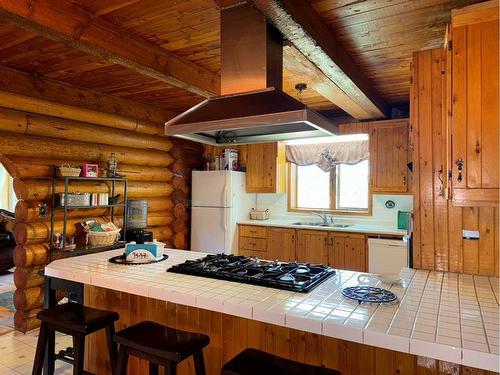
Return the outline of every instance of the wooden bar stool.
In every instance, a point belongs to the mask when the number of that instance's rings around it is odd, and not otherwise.
[[[221,375],[275,375],[279,374],[294,375],[342,375],[337,371],[318,366],[309,365],[279,357],[256,349],[248,348],[240,353],[224,365],[221,371]]]
[[[144,321],[116,333],[115,337],[115,341],[119,346],[118,358],[116,370],[116,375],[125,375],[127,371],[128,357],[130,355],[149,361],[149,375],[158,375],[158,366],[164,366],[166,371],[166,375],[176,375],[176,365],[190,356],[194,356],[195,371],[196,375],[205,375],[205,369],[202,349],[209,344],[209,337],[205,335],[175,329],[150,321]]]
[[[47,344],[49,339],[53,339],[56,331],[72,336],[74,349],[73,374],[84,374],[83,368],[84,358],[85,336],[102,329],[106,330],[110,360],[113,373],[114,365],[116,362],[116,347],[113,341],[114,331],[114,322],[119,319],[118,313],[110,311],[99,310],[83,306],[76,303],[68,303],[51,308],[42,310],[37,314],[37,318],[42,321],[38,339],[32,375],[40,375],[42,371]]]

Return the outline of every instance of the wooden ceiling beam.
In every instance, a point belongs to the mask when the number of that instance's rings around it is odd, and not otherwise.
[[[266,16],[266,17],[282,34],[301,53],[321,71],[342,91],[369,114],[369,118],[383,118],[386,111],[386,106],[380,94],[374,89],[373,85],[359,69],[352,58],[341,46],[329,28],[322,20],[307,0],[248,0]]]
[[[28,96],[47,101],[55,102],[72,107],[76,107],[92,111],[101,112],[133,119],[154,123],[162,126],[166,121],[175,115],[171,112],[157,107],[102,93],[94,90],[72,85],[55,80],[40,76],[36,76],[0,65],[0,90],[4,92],[8,92],[19,95]]]
[[[298,50],[293,46],[288,43],[283,46],[283,58],[284,68],[295,76],[301,77],[308,87],[312,89],[328,100],[336,105],[354,118],[359,119],[370,119],[373,117],[371,112],[368,112],[341,89]]]
[[[137,72],[205,97],[218,95],[220,91],[220,79],[218,75],[168,51],[144,39],[134,35],[94,15],[69,1],[49,0],[2,0],[0,4],[0,20],[12,23],[20,27],[84,52],[126,67]]]

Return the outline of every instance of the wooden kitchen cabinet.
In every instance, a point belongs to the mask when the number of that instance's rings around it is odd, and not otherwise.
[[[409,136],[408,121],[405,119],[401,120],[396,120],[369,122],[370,150],[370,179],[371,191],[377,193],[408,193],[408,170],[407,166],[408,160],[408,144]]]
[[[268,228],[263,226],[239,225],[239,238],[238,255],[240,255],[252,257],[256,257],[262,259],[268,259],[267,248]]]
[[[478,6],[459,9],[452,12],[451,40],[448,45],[451,50],[451,81],[451,107],[450,136],[447,140],[451,146],[451,154],[448,164],[451,171],[451,177],[448,184],[451,189],[451,197],[453,204],[463,206],[485,206],[498,205],[499,199],[499,67],[499,39],[498,2],[487,2]]]
[[[272,143],[254,144],[247,145],[246,174],[246,189],[248,193],[284,193],[286,190],[286,177],[285,145],[277,142]]]
[[[327,231],[311,230],[297,230],[297,238],[296,257],[298,262],[322,264],[328,264],[328,255],[330,246],[329,243],[329,235]]]
[[[305,263],[325,264],[334,268],[365,272],[367,268],[367,255],[366,236],[362,234],[317,230],[307,230],[287,228],[249,225],[239,225],[239,255],[255,257],[262,259],[290,262],[295,261]]]
[[[270,227],[268,233],[267,247],[268,255],[268,260],[277,260],[281,261],[292,262],[296,260],[296,230],[294,229],[286,228]]]
[[[331,232],[329,235],[328,265],[334,268],[365,272],[367,271],[366,261],[367,257],[367,252],[366,239],[365,235],[347,233]]]

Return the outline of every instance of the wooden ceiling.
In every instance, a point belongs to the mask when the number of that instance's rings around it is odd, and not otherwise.
[[[309,0],[318,13],[382,95],[384,100],[391,104],[407,102],[409,93],[409,64],[412,51],[439,46],[443,40],[445,27],[450,18],[450,10],[477,2],[473,0],[365,0]],[[0,64],[34,74],[42,75],[65,82],[140,102],[156,105],[174,112],[181,112],[203,99],[199,96],[105,60],[95,57],[4,22],[0,27]],[[220,69],[220,34],[219,30],[220,12],[214,0],[183,0],[167,2],[154,0],[70,0],[75,4],[128,32],[141,37],[210,71],[218,73]],[[335,105],[313,90],[309,89],[301,94],[302,100],[313,108],[321,110],[336,109]],[[295,84],[308,81],[285,70],[284,90],[297,98]]]
[[[408,102],[410,82],[410,73],[409,69],[412,52],[424,49],[435,48],[443,44],[446,26],[450,21],[451,17],[450,10],[482,1],[472,0],[336,0],[309,0],[317,12],[338,38],[341,43],[372,81],[376,88],[388,103],[397,103]]]

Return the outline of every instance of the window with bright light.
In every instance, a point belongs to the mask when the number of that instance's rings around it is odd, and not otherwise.
[[[361,213],[369,211],[369,161],[365,160],[353,165],[345,164],[338,165],[331,171],[325,172],[315,165],[305,166],[298,166],[294,164],[290,164],[289,195],[290,193],[289,209],[294,210],[316,210]],[[346,142],[346,136],[336,137]],[[360,140],[359,134],[358,137],[351,137],[355,140]]]

